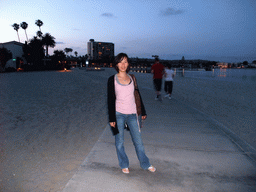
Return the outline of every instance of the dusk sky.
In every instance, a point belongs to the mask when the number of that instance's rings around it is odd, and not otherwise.
[[[20,23],[24,21],[28,23],[27,33],[30,40],[39,29],[34,22],[39,19],[43,21],[42,32],[49,33],[56,38],[57,43],[55,47],[48,50],[51,55],[55,49],[62,50],[67,47],[73,49],[73,54],[76,50],[80,56],[87,54],[87,42],[91,39],[104,42],[111,42],[115,44],[115,54],[122,52],[127,53],[129,57],[152,58],[152,55],[159,55],[161,59],[169,59],[173,60],[180,59],[184,56],[186,60],[191,59],[201,59],[218,61],[223,62],[239,62],[248,61],[249,63],[256,59],[256,0],[147,0],[39,0],[0,0],[0,43],[11,41],[18,41],[17,33],[12,27],[12,23]],[[21,42],[25,42],[26,38],[24,30],[20,27],[19,32]]]

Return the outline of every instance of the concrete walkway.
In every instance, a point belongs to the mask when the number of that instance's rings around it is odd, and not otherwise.
[[[171,100],[165,99],[161,102],[155,101],[151,90],[142,89],[143,99],[148,115],[148,119],[143,123],[142,135],[146,153],[152,163],[158,170],[154,173],[143,170],[140,168],[130,136],[128,131],[125,135],[125,148],[130,161],[130,174],[123,174],[119,168],[114,143],[114,139],[108,125],[103,133],[77,172],[67,184],[63,192],[133,192],[161,192],[165,191],[176,192],[220,192],[224,191],[237,192],[256,192],[256,168],[253,162],[222,132],[220,127],[214,122],[206,118],[201,114],[178,101],[174,98]]]

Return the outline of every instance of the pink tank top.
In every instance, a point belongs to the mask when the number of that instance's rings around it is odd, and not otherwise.
[[[134,95],[134,84],[132,79],[131,76],[129,76],[131,80],[129,84],[125,85],[120,83],[118,80],[117,75],[115,75],[115,85],[116,103],[116,111],[123,114],[136,114],[136,107]]]

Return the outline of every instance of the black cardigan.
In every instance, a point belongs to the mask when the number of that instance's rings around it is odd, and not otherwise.
[[[109,77],[107,87],[107,92],[108,108],[109,122],[116,122],[116,98],[115,91],[114,76],[116,75],[111,75],[113,76]],[[141,100],[141,115],[144,116],[146,115],[146,113],[144,105],[142,101],[142,99],[139,90],[138,90]],[[131,76],[133,76],[132,74]]]

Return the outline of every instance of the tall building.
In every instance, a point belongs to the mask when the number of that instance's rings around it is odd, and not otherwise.
[[[87,44],[87,51],[88,59],[91,60],[112,59],[111,58],[115,57],[114,56],[114,45],[113,43],[105,42],[97,42],[93,40],[95,39],[90,39],[90,40]]]

